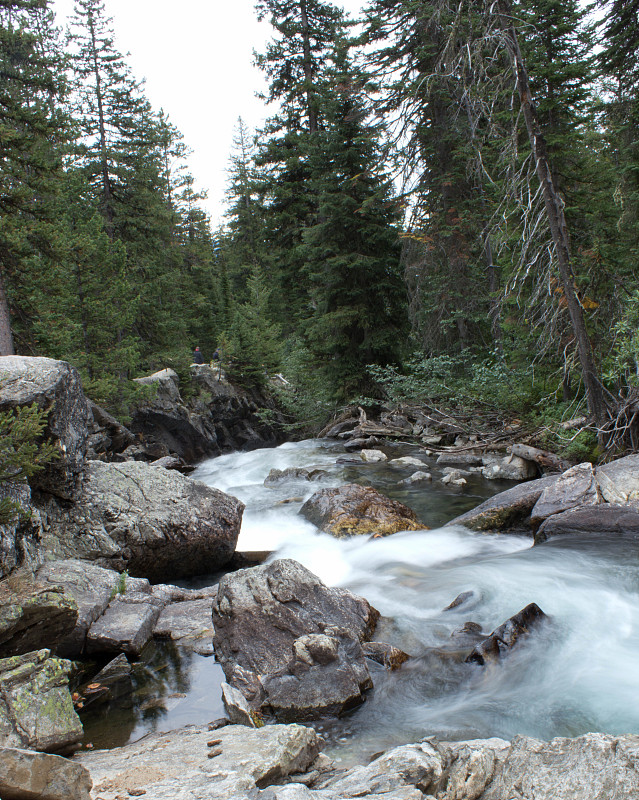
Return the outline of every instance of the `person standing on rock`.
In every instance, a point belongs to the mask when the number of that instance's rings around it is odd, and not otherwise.
[[[199,346],[196,346],[194,351],[193,354],[193,363],[198,364],[204,364],[204,358]]]

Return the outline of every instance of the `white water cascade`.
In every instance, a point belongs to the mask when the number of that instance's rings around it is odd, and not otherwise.
[[[297,513],[302,502],[321,486],[335,486],[352,481],[369,484],[411,506],[427,525],[440,525],[507,485],[491,486],[478,479],[465,494],[435,483],[406,488],[398,483],[410,473],[387,464],[338,464],[344,448],[334,443],[308,441],[272,449],[227,455],[201,463],[193,477],[240,498],[246,505],[238,550],[273,550],[272,558],[296,558],[329,585],[339,585],[367,598],[384,616],[375,638],[397,645],[413,657],[395,673],[370,665],[375,688],[364,705],[350,716],[324,728],[323,732],[353,758],[430,735],[457,739],[524,734],[546,739],[588,732],[639,733],[639,552],[636,542],[617,537],[564,538],[533,547],[530,537],[474,533],[458,526],[398,534],[384,538],[339,540],[319,532]],[[463,662],[472,645],[450,636],[468,621],[477,622],[487,634],[529,603],[536,602],[551,619],[497,665],[483,667]],[[318,482],[294,481],[267,488],[262,484],[270,469],[292,466],[323,468],[328,474]],[[443,611],[461,592],[472,592],[470,599],[454,610]]]

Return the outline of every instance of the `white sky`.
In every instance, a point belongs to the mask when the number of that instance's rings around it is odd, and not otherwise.
[[[113,18],[116,47],[126,55],[135,77],[146,81],[146,95],[156,110],[162,108],[183,135],[185,143],[193,152],[188,162],[198,188],[209,190],[205,204],[215,227],[223,212],[223,201],[234,130],[239,115],[251,129],[259,126],[271,112],[254,94],[265,87],[262,73],[253,66],[253,50],[262,51],[273,30],[267,22],[259,24],[255,17],[254,0],[181,0],[176,5],[175,0],[104,0],[107,15]],[[59,26],[64,27],[73,10],[74,0],[53,0]],[[363,4],[363,0],[334,0],[355,14]]]

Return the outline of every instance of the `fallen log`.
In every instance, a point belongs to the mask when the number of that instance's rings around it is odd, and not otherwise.
[[[570,463],[562,459],[555,454],[527,445],[514,443],[511,447],[511,452],[513,456],[517,456],[537,464],[545,470],[553,472],[562,472],[570,467]]]

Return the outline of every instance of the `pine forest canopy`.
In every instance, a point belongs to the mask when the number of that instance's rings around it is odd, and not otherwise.
[[[271,115],[260,131],[250,131],[240,119],[230,160],[226,219],[213,230],[185,164],[186,146],[167,116],[152,107],[118,47],[103,0],[78,0],[65,37],[55,26],[49,0],[0,0],[0,144],[0,351],[61,357],[79,366],[93,398],[114,408],[125,408],[130,377],[169,365],[182,369],[196,343],[209,355],[221,343],[230,373],[248,385],[261,385],[269,372],[283,370],[296,387],[297,414],[356,399],[443,397],[560,416],[586,406],[599,439],[635,446],[639,359],[638,215],[639,211],[639,3],[611,0],[587,8],[573,0],[463,0],[368,0],[357,26],[337,4],[320,0],[256,0],[256,16],[272,25],[273,39],[255,58],[267,81]]]

